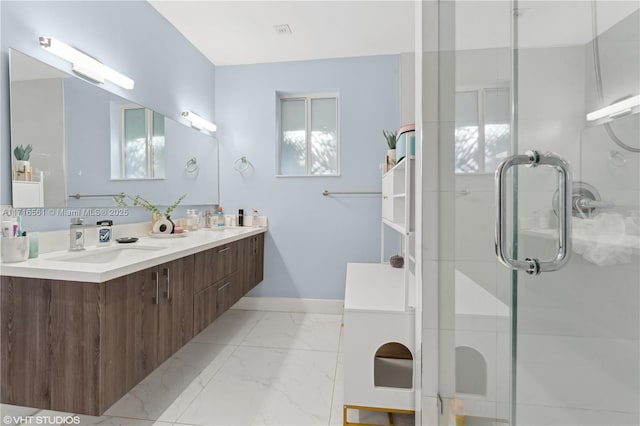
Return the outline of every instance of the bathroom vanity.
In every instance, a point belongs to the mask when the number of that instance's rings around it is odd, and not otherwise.
[[[146,250],[133,250],[131,255],[112,254],[119,246],[84,252],[85,263],[70,261],[70,254],[47,255],[15,265],[3,265],[0,290],[1,403],[83,414],[100,415],[150,373],[260,282],[263,278],[264,228],[248,228],[234,233],[202,230],[187,238],[164,240],[141,239]],[[108,261],[92,264],[97,256],[109,257]]]

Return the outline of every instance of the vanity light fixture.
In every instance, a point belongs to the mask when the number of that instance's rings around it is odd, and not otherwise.
[[[640,95],[629,97],[621,100],[610,105],[592,112],[586,115],[587,121],[595,121],[606,117],[614,119],[632,113],[634,108],[640,106]]]
[[[134,80],[131,79],[101,63],[97,60],[74,48],[51,37],[39,37],[40,46],[54,54],[71,63],[73,71],[98,83],[102,84],[107,80],[125,89],[134,89]]]
[[[215,132],[217,128],[216,125],[208,121],[196,114],[190,111],[184,111],[181,115],[191,122],[191,126],[199,130],[205,129],[211,132]]]

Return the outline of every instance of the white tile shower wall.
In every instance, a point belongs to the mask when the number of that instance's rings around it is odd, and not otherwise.
[[[632,256],[630,263],[611,266],[598,266],[586,261],[575,254],[566,267],[558,271],[538,276],[520,276],[518,285],[519,297],[518,311],[519,331],[528,334],[550,335],[606,339],[625,339],[631,342],[640,340],[640,291],[638,284],[640,277],[637,255]],[[525,251],[544,251],[555,245],[555,240],[535,237],[525,237],[520,240]]]
[[[638,358],[640,354],[640,342],[625,339],[519,334],[518,364],[517,375],[518,379],[517,392],[519,402],[542,406],[638,413]]]
[[[596,89],[594,65],[594,55],[592,42],[585,45],[586,92],[586,112],[590,112],[630,95],[636,95],[640,93],[640,82],[638,78],[640,63],[640,11],[636,10],[620,22],[610,28],[599,36],[599,49],[601,74],[603,85],[603,102],[600,102]],[[620,2],[618,4],[627,3],[627,6],[634,7],[633,2]]]

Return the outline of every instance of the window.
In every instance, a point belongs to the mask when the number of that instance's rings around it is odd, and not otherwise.
[[[510,93],[508,88],[485,88],[480,90],[463,91],[456,93],[455,119],[456,123],[455,132],[455,172],[464,174],[477,173],[493,173],[500,162],[509,155],[510,137]]]
[[[120,179],[149,179],[165,177],[164,156],[165,145],[164,126],[164,117],[160,114],[149,109],[134,105],[123,106],[121,112],[120,162]]]
[[[339,174],[339,149],[337,103],[337,95],[308,95],[280,96],[278,100],[279,104],[278,124],[279,122],[279,175],[288,176],[335,176]]]

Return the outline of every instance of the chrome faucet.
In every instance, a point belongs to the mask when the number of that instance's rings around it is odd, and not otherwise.
[[[72,218],[70,225],[70,245],[69,249],[72,251],[77,251],[84,250],[84,218]]]

